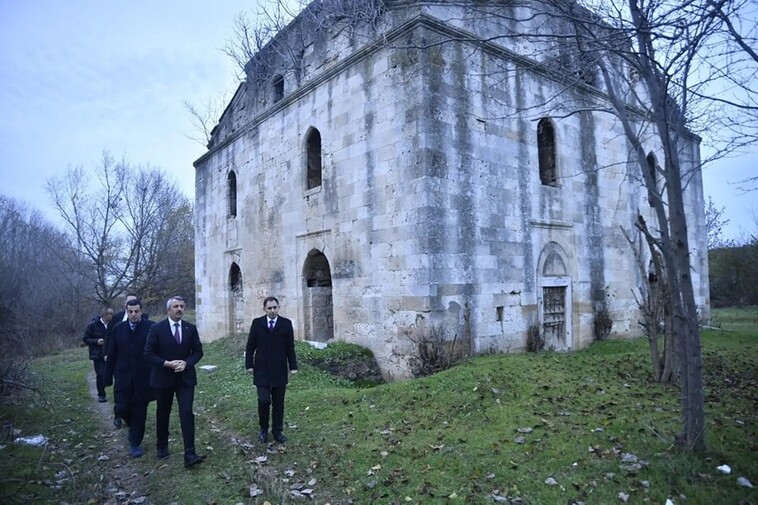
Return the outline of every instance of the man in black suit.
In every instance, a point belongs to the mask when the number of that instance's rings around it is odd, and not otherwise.
[[[113,331],[116,325],[122,322],[126,322],[128,319],[127,306],[130,301],[137,300],[140,298],[134,293],[130,293],[126,295],[124,309],[113,315],[112,322],[110,327],[109,336]],[[116,406],[114,404],[114,416],[113,423],[117,428],[121,428],[123,422],[122,418],[118,415]],[[107,356],[110,350],[110,339],[109,337],[107,344],[105,351],[105,358],[107,363]],[[149,318],[148,313],[142,311],[142,320],[148,320]]]
[[[144,350],[145,360],[153,366],[150,378],[150,384],[153,388],[157,404],[156,413],[156,437],[158,457],[162,459],[169,456],[168,445],[169,421],[174,395],[176,395],[184,446],[184,465],[188,468],[202,462],[202,458],[197,455],[195,449],[195,432],[193,408],[194,389],[198,381],[194,365],[203,357],[202,346],[196,326],[182,320],[185,303],[181,297],[175,296],[167,301],[168,318],[155,324],[150,328]]]
[[[142,302],[136,298],[127,301],[126,310],[128,317],[127,321],[116,324],[111,333],[109,352],[106,369],[106,385],[113,384],[115,378],[114,393],[114,410],[119,417],[125,420],[129,427],[129,438],[131,456],[136,458],[144,455],[141,446],[144,436],[148,404],[154,398],[149,383],[149,379],[152,368],[144,359],[144,351],[148,333],[154,322],[146,319],[142,319]]]
[[[265,444],[268,439],[269,415],[271,411],[273,437],[277,442],[284,443],[287,439],[283,433],[284,401],[289,372],[296,373],[298,368],[294,346],[294,333],[291,320],[278,315],[279,303],[276,297],[267,297],[262,305],[267,314],[252,321],[246,348],[245,365],[247,372],[252,373],[257,390],[259,423],[260,427],[259,440]]]
[[[100,317],[91,321],[84,330],[84,336],[82,339],[89,348],[89,359],[91,359],[95,369],[95,387],[97,387],[97,401],[104,403],[108,401],[105,397],[105,351],[110,330],[113,311],[105,306],[100,312]]]

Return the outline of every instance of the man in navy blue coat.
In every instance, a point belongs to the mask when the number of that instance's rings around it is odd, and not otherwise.
[[[273,437],[277,442],[284,443],[287,439],[283,433],[284,401],[289,372],[296,373],[298,369],[294,346],[294,333],[291,320],[278,315],[279,305],[276,297],[266,297],[263,305],[266,315],[253,320],[246,345],[245,366],[247,372],[252,373],[257,390],[259,423],[260,427],[259,440],[265,444],[268,438],[269,419],[271,415]]]
[[[142,318],[142,302],[138,299],[131,299],[126,303],[127,320],[116,324],[110,335],[109,351],[106,369],[106,381],[108,385],[114,383],[114,413],[125,421],[129,427],[129,435],[130,451],[133,458],[143,456],[141,445],[144,437],[148,404],[154,398],[149,383],[149,377],[153,367],[144,360],[144,350],[148,333],[155,322]]]
[[[162,459],[169,456],[168,445],[169,421],[174,395],[177,401],[184,447],[184,464],[188,468],[202,462],[195,449],[195,431],[193,407],[194,391],[197,381],[195,366],[204,354],[196,326],[182,320],[185,303],[181,297],[175,296],[167,301],[168,318],[153,325],[149,332],[144,350],[145,359],[152,365],[150,384],[153,388],[156,400],[156,440],[158,457]]]

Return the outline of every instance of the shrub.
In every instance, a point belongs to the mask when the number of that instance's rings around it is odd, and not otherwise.
[[[415,344],[415,354],[411,355],[408,360],[411,372],[414,377],[428,376],[450,368],[459,363],[463,357],[462,353],[457,349],[457,333],[452,340],[445,339],[445,332],[441,325],[433,325],[429,327],[423,326],[417,326],[412,333],[407,334],[409,339]]]
[[[539,352],[544,348],[545,342],[544,338],[541,334],[541,328],[539,322],[534,322],[527,328],[527,352]]]
[[[610,334],[613,325],[613,321],[607,308],[603,307],[598,309],[595,315],[594,328],[594,334],[597,341],[605,340]]]

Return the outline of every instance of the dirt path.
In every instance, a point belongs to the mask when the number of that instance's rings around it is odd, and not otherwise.
[[[147,489],[147,477],[152,471],[144,472],[144,466],[141,470],[129,454],[129,446],[127,438],[128,428],[124,427],[120,429],[114,427],[113,418],[112,388],[107,389],[109,401],[105,403],[98,403],[95,382],[95,375],[93,371],[86,378],[94,406],[93,411],[98,414],[101,422],[102,430],[100,435],[102,443],[98,459],[106,479],[103,488],[103,492],[106,498],[102,505],[142,504],[147,505],[153,505],[146,493]]]

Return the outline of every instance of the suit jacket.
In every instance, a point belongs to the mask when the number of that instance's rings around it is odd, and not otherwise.
[[[297,363],[294,346],[294,333],[291,320],[278,316],[273,332],[269,332],[266,315],[253,320],[250,330],[246,348],[245,361],[245,369],[253,368],[254,384],[260,387],[280,387],[288,384],[288,365],[290,370],[297,370]]]
[[[188,385],[193,386],[197,384],[197,378],[195,366],[203,356],[202,346],[196,326],[183,320],[181,321],[182,341],[180,345],[175,341],[172,331],[173,322],[168,318],[152,325],[148,334],[144,350],[144,358],[152,367],[150,379],[150,385],[155,388],[173,388],[180,385]],[[177,373],[173,369],[162,366],[164,362],[173,360],[184,360],[187,364],[185,370]]]
[[[106,346],[104,346],[106,356],[110,353],[110,338],[116,325],[122,322],[126,322],[123,317],[127,314],[124,309],[119,312],[114,314],[111,320],[109,327],[108,337],[106,340]],[[142,320],[149,320],[149,314],[142,312]],[[152,320],[150,324],[155,324]]]
[[[110,348],[106,368],[106,386],[115,383],[114,392],[116,403],[128,403],[131,399],[148,401],[152,399],[152,391],[149,384],[149,378],[153,367],[144,358],[144,351],[148,333],[154,322],[144,319],[137,323],[134,331],[131,330],[129,322],[120,322],[115,325],[110,335]]]
[[[92,360],[101,360],[104,358],[108,344],[108,336],[112,327],[112,323],[109,323],[108,327],[104,326],[99,317],[89,323],[84,331],[83,342],[89,346],[89,358]],[[104,344],[100,346],[97,342],[101,338],[105,340]]]

